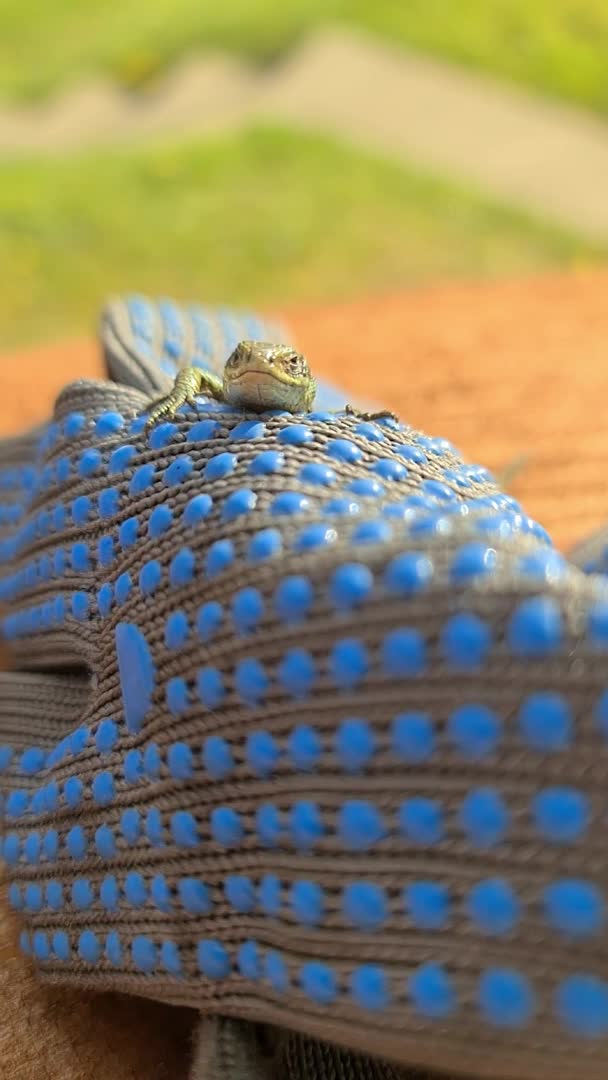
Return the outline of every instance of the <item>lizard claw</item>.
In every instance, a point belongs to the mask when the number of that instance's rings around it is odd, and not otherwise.
[[[366,411],[362,411],[348,404],[347,403],[344,410],[347,415],[366,421],[371,421],[386,418],[390,418],[398,422],[398,418],[395,413],[389,410],[382,410],[370,412]]]

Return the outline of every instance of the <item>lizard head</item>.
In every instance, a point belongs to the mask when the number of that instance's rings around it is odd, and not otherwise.
[[[315,385],[306,358],[291,346],[258,341],[241,341],[227,360],[224,370],[224,397],[227,402],[259,412],[267,410],[280,409],[292,412],[309,411],[314,401]]]

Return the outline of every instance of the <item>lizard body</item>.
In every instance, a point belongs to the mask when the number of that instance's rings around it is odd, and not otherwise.
[[[207,370],[196,367],[185,367],[178,372],[172,390],[154,404],[148,415],[148,424],[152,425],[162,418],[173,416],[181,405],[193,402],[198,394],[204,393],[216,400],[257,412],[278,409],[293,413],[308,412],[312,409],[316,392],[316,384],[306,358],[291,346],[259,341],[241,341],[228,358],[221,378]],[[348,405],[344,408],[347,414],[369,419],[395,415],[390,412],[362,413]]]

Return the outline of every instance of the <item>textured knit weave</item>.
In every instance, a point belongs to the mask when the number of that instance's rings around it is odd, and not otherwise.
[[[332,413],[247,415],[204,400],[147,433],[138,415],[149,403],[128,364],[130,386],[81,382],[66,389],[40,438],[7,445],[2,485],[4,631],[21,674],[10,676],[0,716],[5,858],[12,880],[9,899],[24,917],[23,944],[47,979],[96,988],[122,990],[195,1006],[205,1013],[272,1023],[400,1063],[494,1077],[603,1078],[608,1044],[608,960],[605,954],[608,592],[603,579],[567,565],[513,500],[497,491],[485,469],[463,463],[450,444],[389,421],[371,423]]]

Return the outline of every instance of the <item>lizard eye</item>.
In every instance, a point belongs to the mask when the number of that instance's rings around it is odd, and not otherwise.
[[[289,372],[294,375],[300,374],[304,371],[305,365],[302,357],[297,354],[294,354],[287,358],[286,362]]]

